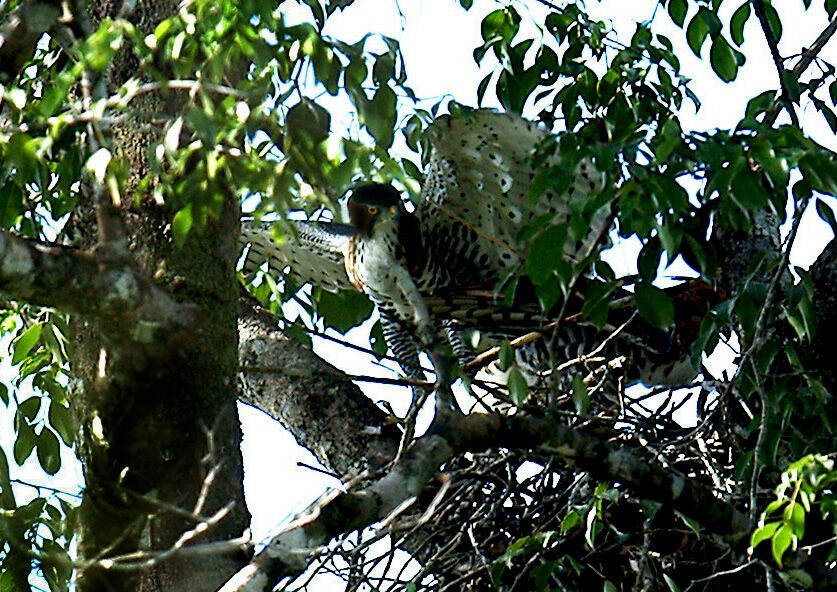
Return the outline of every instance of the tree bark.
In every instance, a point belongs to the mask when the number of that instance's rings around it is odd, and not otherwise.
[[[242,401],[262,410],[277,420],[294,435],[300,445],[311,451],[322,464],[341,476],[383,466],[396,455],[400,432],[392,423],[387,423],[387,416],[354,385],[346,375],[317,356],[306,346],[283,334],[272,315],[255,304],[251,298],[242,298],[239,318],[240,358],[239,393]]]
[[[236,411],[238,285],[235,274],[239,212],[237,200],[229,194],[220,218],[190,233],[184,245],[175,248],[169,231],[173,212],[147,198],[121,209],[128,249],[138,269],[175,301],[196,305],[200,312],[192,328],[167,342],[159,342],[140,358],[113,338],[120,328],[89,315],[74,317],[72,363],[75,380],[71,386],[72,402],[80,426],[78,450],[87,484],[80,512],[79,555],[83,562],[142,549],[164,551],[201,520],[227,506],[226,516],[189,542],[220,541],[240,536],[250,524],[242,487],[241,433]],[[99,562],[78,572],[77,589],[81,592],[112,590],[196,591],[214,590],[247,559],[234,549],[231,553],[182,557],[176,554],[138,571],[109,570]],[[146,148],[159,139],[128,124],[115,129],[113,137],[133,167],[127,190],[132,191],[147,172]],[[96,204],[84,198],[73,211],[73,230],[84,248],[97,242]],[[148,33],[163,19],[176,14],[178,1],[139,3],[129,18]],[[104,79],[109,93],[137,73],[136,60],[129,50],[119,53]],[[180,102],[170,95],[167,99],[144,97],[143,109],[171,117]],[[92,22],[116,15],[124,3],[104,1],[91,4]],[[173,506],[187,513],[172,511]]]

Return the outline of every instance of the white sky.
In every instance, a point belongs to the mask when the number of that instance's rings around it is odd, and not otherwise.
[[[421,98],[449,96],[462,103],[476,105],[476,85],[483,75],[473,61],[472,50],[481,44],[480,25],[481,17],[502,4],[490,1],[476,0],[474,9],[466,13],[455,0],[412,0],[399,2],[404,17],[398,14],[396,2],[377,0],[357,0],[351,7],[331,18],[326,32],[345,41],[355,41],[368,32],[379,32],[401,40],[410,85]],[[333,481],[310,469],[298,467],[295,463],[317,464],[312,455],[294,444],[292,436],[261,411],[240,406],[244,435],[245,487],[249,508],[253,515],[253,536],[258,541],[320,495]],[[703,99],[703,108],[695,114],[686,109],[682,116],[684,126],[701,129],[729,127],[741,118],[747,100],[763,90],[777,87],[776,74],[762,37],[752,17],[745,30],[747,62],[732,85],[723,83],[711,72],[707,61],[699,62],[685,45],[683,32],[669,23],[667,15],[658,14],[656,23],[665,26],[654,29],[669,35],[681,60],[683,73],[694,78],[692,89]],[[655,0],[587,2],[593,17],[612,19],[617,30],[629,39],[637,20],[646,20],[654,13]],[[783,55],[790,55],[811,44],[825,21],[825,15],[812,10],[812,15],[787,20],[781,47]],[[65,450],[63,470],[48,482],[32,458],[21,470],[12,466],[14,476],[76,492],[82,480],[79,465]],[[805,216],[803,238],[793,251],[793,263],[807,267],[831,236],[825,224],[814,214]],[[356,373],[393,376],[395,372],[372,364],[340,346],[319,342],[316,351],[338,366]],[[800,115],[807,132],[823,144],[837,151],[837,140],[810,105]],[[397,411],[403,411],[410,396],[402,388],[360,385],[374,400],[391,399]],[[0,408],[0,446],[11,452],[12,414]],[[799,14],[801,3],[797,0],[775,0],[779,14]],[[821,55],[834,62],[837,57],[837,46],[833,40]],[[362,343],[366,338],[368,326],[349,335]],[[7,359],[0,374],[8,384],[11,373]],[[543,14],[543,6],[529,1],[533,15]],[[32,493],[24,487],[15,492],[20,498]],[[731,12],[739,3],[727,3]],[[527,9],[514,4],[525,15]]]

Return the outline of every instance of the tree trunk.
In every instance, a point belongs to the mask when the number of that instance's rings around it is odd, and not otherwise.
[[[208,518],[226,506],[228,511],[210,521],[206,532],[189,538],[189,543],[224,540],[240,536],[250,524],[242,487],[241,433],[236,411],[238,285],[234,270],[240,209],[230,193],[220,218],[190,233],[183,246],[174,247],[170,234],[172,211],[145,198],[131,205],[131,192],[148,170],[145,150],[157,139],[149,132],[125,125],[115,129],[113,138],[132,165],[132,175],[123,200],[122,214],[130,252],[141,270],[177,302],[194,303],[201,311],[191,332],[142,355],[102,337],[103,328],[81,318],[74,318],[72,361],[75,379],[72,402],[80,428],[78,449],[87,483],[80,515],[79,553],[83,561],[142,549],[165,551],[199,522],[197,515]],[[235,550],[227,553],[152,559],[142,570],[108,571],[99,564],[79,571],[77,585],[80,592],[96,590],[214,590],[246,560],[244,554]],[[178,1],[139,3],[130,19],[148,33],[163,19],[176,13]],[[73,227],[85,247],[96,243],[95,207],[90,199],[80,201],[73,215]],[[123,50],[104,78],[110,94],[138,70],[133,54]],[[176,112],[178,99],[148,97],[142,109],[166,115]],[[115,15],[124,3],[104,1],[90,6],[93,23]],[[196,506],[200,496],[206,497],[201,507]]]

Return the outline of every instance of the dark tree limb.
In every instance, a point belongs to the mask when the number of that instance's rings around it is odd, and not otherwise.
[[[195,331],[200,321],[201,313],[195,305],[177,302],[157,287],[142,273],[138,270],[129,257],[113,257],[95,250],[87,252],[69,248],[46,245],[19,237],[7,232],[0,232],[0,290],[12,299],[25,301],[34,305],[52,307],[65,312],[81,314],[93,319],[109,342],[133,348],[138,346],[144,351],[159,350],[162,344],[176,342],[185,335]]]
[[[788,87],[787,73],[778,50],[778,41],[767,17],[764,5],[764,0],[756,0],[753,4],[754,10],[760,24],[772,57],[779,79],[781,91],[781,101],[788,113],[794,126],[798,128],[799,124],[798,117],[794,109],[792,97]]]
[[[358,491],[328,493],[277,537],[242,570],[222,588],[220,592],[252,592],[270,590],[279,579],[298,575],[307,568],[309,556],[336,535],[354,530],[382,520],[411,504],[438,473],[440,467],[458,454],[500,447],[534,450],[560,458],[571,468],[590,472],[596,478],[618,482],[640,497],[670,504],[715,532],[736,539],[747,534],[750,524],[745,516],[726,503],[713,496],[711,491],[675,472],[659,468],[637,453],[592,433],[551,420],[518,415],[508,416],[476,414],[465,416],[452,411],[437,416],[427,435],[415,441],[391,470],[365,488]]]

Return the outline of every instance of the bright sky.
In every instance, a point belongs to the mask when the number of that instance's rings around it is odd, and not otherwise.
[[[347,41],[355,41],[368,32],[379,32],[401,40],[411,87],[422,98],[449,96],[462,103],[475,105],[477,83],[483,75],[473,62],[472,50],[481,44],[480,27],[481,17],[502,4],[489,1],[477,0],[472,11],[466,13],[455,0],[415,0],[407,1],[357,0],[351,7],[329,19],[329,34]],[[240,405],[244,434],[245,487],[248,504],[253,516],[253,537],[258,541],[318,497],[333,481],[310,469],[298,467],[296,462],[317,465],[312,455],[295,444],[292,436],[264,413]],[[695,59],[683,40],[683,32],[670,25],[668,33],[681,59],[684,73],[694,78],[693,88],[705,103],[698,113],[684,113],[684,125],[704,129],[730,126],[739,119],[749,98],[766,89],[776,87],[776,74],[754,19],[745,28],[747,62],[734,84],[724,84],[710,70],[707,63]],[[592,16],[612,19],[620,35],[630,36],[637,20],[649,19],[655,11],[655,0],[587,2]],[[793,250],[793,262],[807,267],[831,236],[825,224],[814,214],[805,217],[805,240]],[[789,55],[809,46],[819,31],[814,23],[825,23],[825,15],[814,12],[809,20],[794,16],[793,26],[786,26],[782,43],[782,55]],[[321,341],[316,350],[336,365],[356,373],[391,376],[395,372],[356,358],[344,349]],[[822,122],[821,116],[809,106],[802,114],[802,122],[817,141],[837,150],[835,137]],[[79,466],[69,454],[64,455],[64,469],[48,484],[69,491],[77,491],[82,480]],[[397,411],[403,411],[409,396],[403,389],[360,385],[373,400],[391,399]],[[0,446],[11,451],[11,413],[0,408]],[[22,469],[12,469],[16,477],[44,484],[44,476],[31,458]],[[800,0],[774,0],[779,14],[800,13]],[[364,342],[369,328],[356,330],[349,338]],[[822,56],[837,58],[837,47],[833,40]],[[542,5],[529,1],[530,9],[536,16],[544,13]],[[11,374],[7,366],[0,373],[7,384]],[[32,493],[25,487],[16,492],[21,497]],[[669,23],[665,14],[657,17],[658,24]],[[523,13],[528,9],[514,4]],[[731,2],[730,11],[739,4]],[[294,21],[294,10],[288,20]]]

